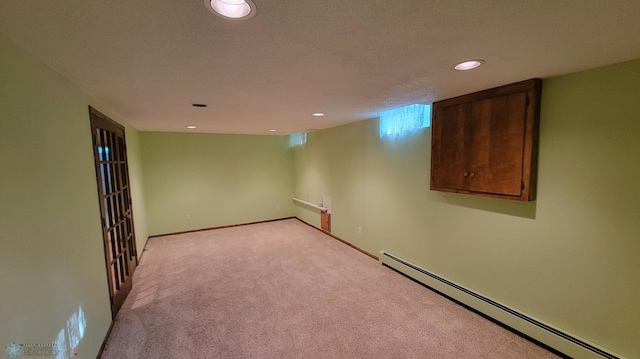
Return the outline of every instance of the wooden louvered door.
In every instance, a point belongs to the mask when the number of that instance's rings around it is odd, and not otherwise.
[[[100,205],[105,256],[112,313],[114,319],[132,286],[132,276],[137,265],[137,254],[133,221],[131,194],[129,178],[124,127],[115,122],[96,110],[90,107],[90,113],[96,171]]]

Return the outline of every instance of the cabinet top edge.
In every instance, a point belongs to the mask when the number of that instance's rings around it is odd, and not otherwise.
[[[538,78],[531,79],[506,85],[496,87],[484,90],[451,98],[438,101],[433,103],[432,108],[436,108],[449,106],[478,100],[520,92],[533,91],[539,96],[542,86],[542,80]]]

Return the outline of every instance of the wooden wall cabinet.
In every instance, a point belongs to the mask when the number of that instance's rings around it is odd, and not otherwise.
[[[525,201],[535,200],[537,171],[537,154],[540,102],[542,82],[539,78],[435,102],[432,107],[431,190],[479,195]]]

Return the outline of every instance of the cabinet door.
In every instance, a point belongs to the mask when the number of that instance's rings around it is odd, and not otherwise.
[[[512,94],[480,100],[472,102],[471,119],[467,124],[465,130],[465,143],[466,163],[465,170],[467,174],[465,178],[466,184],[465,188],[471,191],[516,196],[520,196],[522,192],[523,159],[527,100],[526,92]]]
[[[463,189],[465,185],[464,169],[465,163],[464,150],[465,142],[465,125],[471,117],[471,106],[468,102],[464,104],[456,105],[434,109],[432,125],[432,180],[431,187],[443,189]]]
[[[532,79],[524,81],[436,102],[433,105],[431,175],[431,189],[439,191],[461,193],[525,201],[536,200],[536,187],[538,132],[542,83],[541,79]]]

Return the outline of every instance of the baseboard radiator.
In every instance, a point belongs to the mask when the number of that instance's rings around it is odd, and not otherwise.
[[[479,312],[492,318],[505,325],[569,356],[574,358],[613,359],[628,359],[624,357],[606,350],[596,345],[568,334],[560,330],[506,306],[428,271],[416,265],[384,251],[380,251],[379,260],[382,264],[395,270]]]

